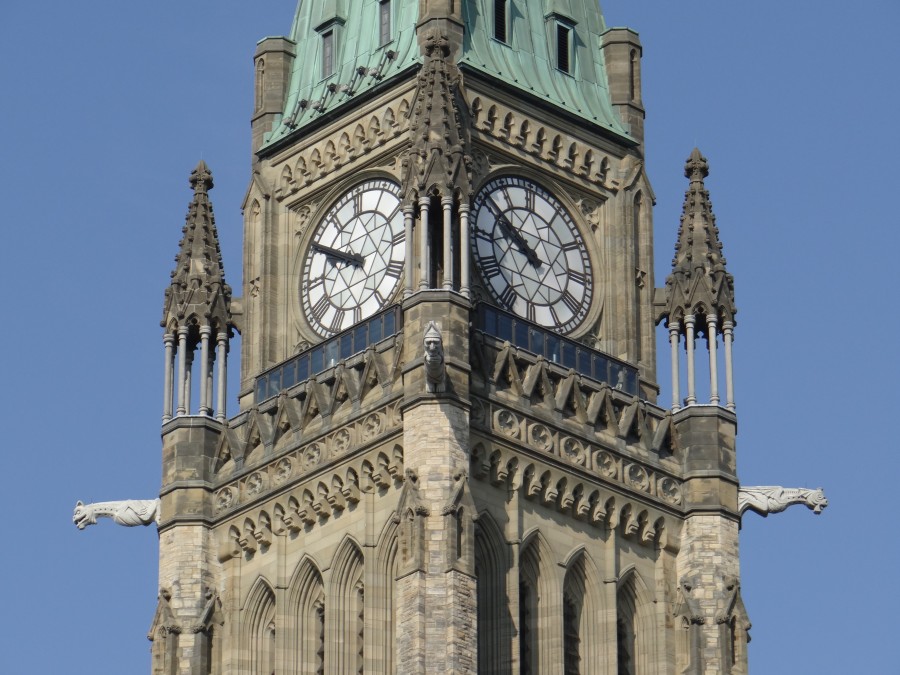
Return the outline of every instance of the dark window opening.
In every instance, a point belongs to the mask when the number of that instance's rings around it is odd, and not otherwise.
[[[508,38],[507,31],[507,0],[494,0],[494,38],[501,42],[506,43]]]
[[[557,23],[557,68],[566,73],[571,73],[570,46],[570,40],[571,28]]]

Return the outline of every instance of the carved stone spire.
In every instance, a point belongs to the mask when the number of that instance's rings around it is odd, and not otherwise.
[[[685,174],[691,181],[686,193],[673,262],[672,272],[666,279],[666,315],[669,321],[678,320],[687,315],[703,316],[713,314],[720,322],[729,321],[734,324],[735,307],[733,278],[727,271],[708,192],[703,181],[710,171],[706,159],[695,147],[686,163]]]
[[[189,181],[195,193],[190,204],[169,287],[165,290],[164,311],[161,323],[162,327],[208,325],[222,332],[232,326],[232,319],[230,309],[231,289],[225,282],[221,252],[212,207],[208,194],[213,185],[212,175],[205,162],[201,160],[191,174]]]
[[[404,167],[404,187],[407,194],[438,194],[445,197],[459,196],[461,202],[466,202],[471,192],[471,155],[467,127],[464,121],[466,108],[462,91],[461,74],[452,57],[453,39],[445,30],[450,23],[434,21],[420,30],[419,40],[424,57],[424,63],[419,73],[410,129],[412,147]]]

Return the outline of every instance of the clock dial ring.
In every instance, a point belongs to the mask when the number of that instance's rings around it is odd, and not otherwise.
[[[399,186],[390,180],[373,179],[359,183],[339,198],[325,213],[313,232],[304,256],[300,281],[300,302],[304,316],[312,329],[321,337],[329,337],[376,313],[392,300],[402,280],[406,249],[404,220],[401,207]]]
[[[589,254],[577,226],[566,209],[552,193],[534,181],[522,177],[502,176],[491,180],[480,190],[473,203],[470,243],[474,261],[479,269],[486,288],[496,302],[519,316],[569,334],[583,323],[589,312],[593,295],[592,268]]]

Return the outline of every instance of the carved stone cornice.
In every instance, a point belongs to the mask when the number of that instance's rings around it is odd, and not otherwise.
[[[364,493],[383,493],[388,490],[401,488],[405,481],[402,445],[388,442],[332,467],[329,471],[319,471],[292,485],[286,480],[277,486],[278,490],[263,503],[241,507],[241,490],[247,490],[248,482],[224,487],[216,493],[216,509],[227,519],[217,527],[220,534],[218,558],[221,563],[243,554],[250,556],[267,553],[275,537],[304,532],[309,532],[343,510],[353,510]],[[248,478],[251,491],[258,484],[252,479],[259,474],[255,473]],[[262,492],[248,494],[254,503]],[[264,482],[264,478],[260,473],[259,480]],[[281,464],[287,457],[275,464]]]
[[[272,160],[271,165],[276,174],[274,196],[277,201],[282,202],[308,188],[313,188],[326,178],[332,180],[345,169],[363,163],[377,162],[390,146],[408,142],[402,136],[410,127],[410,108],[412,101],[412,92],[408,92],[372,110],[367,108],[354,118],[342,119],[339,127],[330,130],[314,142],[303,146],[299,151],[293,150]],[[391,166],[395,165],[398,153],[393,150],[390,155]]]
[[[677,550],[679,538],[678,531],[680,521],[674,504],[648,503],[646,496],[638,497],[623,493],[621,486],[587,476],[583,473],[548,461],[544,461],[511,449],[495,438],[473,434],[474,445],[471,451],[471,464],[473,477],[505,491],[517,491],[526,499],[573,518],[607,530],[619,529],[622,535],[644,546]],[[680,492],[674,479],[664,478],[672,484],[668,499],[680,502]],[[653,477],[643,474],[633,476],[648,484]]]
[[[565,172],[571,177],[615,194],[623,185],[615,169],[621,160],[602,149],[599,144],[593,144],[583,138],[551,124],[545,119],[530,115],[519,106],[508,104],[479,93],[470,102],[472,139],[498,141],[521,163],[523,155],[538,168]]]
[[[218,483],[214,498],[214,509],[217,514],[226,514],[263,499],[270,494],[279,493],[299,482],[328,471],[328,467],[337,465],[349,456],[388,443],[401,432],[401,420],[399,402],[395,402],[364,415],[348,424],[331,429],[327,433],[309,438],[306,442],[280,453],[265,463],[245,471],[238,477]]]
[[[546,457],[546,461],[570,466],[578,473],[583,473],[603,483],[616,486],[618,491],[631,493],[638,499],[656,501],[668,508],[680,509],[682,505],[682,480],[673,472],[646,463],[596,442],[591,442],[583,436],[574,434],[537,417],[490,402],[474,399],[470,416],[473,429],[486,432],[482,439],[492,448],[511,457],[524,451],[526,456],[533,457],[538,453]],[[485,466],[482,473],[488,470]]]
[[[482,339],[472,339],[471,350],[473,393],[497,402],[527,416],[546,419],[576,435],[625,455],[635,456],[674,474],[681,469],[679,448],[671,413],[606,384],[580,375],[569,369],[506,343],[486,336]]]

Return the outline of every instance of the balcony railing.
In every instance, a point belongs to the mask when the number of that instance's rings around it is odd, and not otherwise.
[[[474,327],[489,335],[531,352],[595,380],[608,383],[611,387],[636,396],[639,391],[639,376],[637,368],[611,356],[509,313],[489,305],[479,303],[474,314]]]
[[[255,401],[259,403],[335,365],[339,361],[347,359],[354,355],[365,351],[368,347],[396,334],[402,326],[402,315],[399,305],[394,305],[347,330],[342,332],[266,371],[256,379],[256,390]]]

